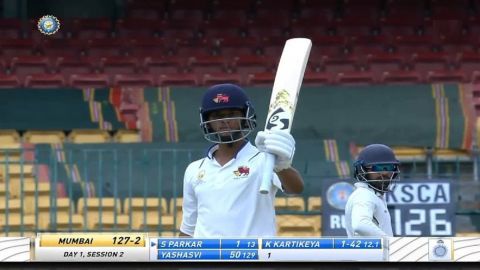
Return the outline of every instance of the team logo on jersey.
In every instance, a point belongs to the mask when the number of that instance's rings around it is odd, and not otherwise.
[[[245,178],[243,177],[248,177],[248,176],[250,172],[250,168],[247,166],[239,166],[237,170],[235,171],[234,172],[235,176]]]
[[[345,182],[339,182],[330,186],[327,191],[327,201],[332,207],[337,209],[340,210],[344,210],[349,196],[354,191],[354,187],[352,184]]]
[[[228,96],[224,94],[217,94],[217,96],[212,100],[216,103],[228,103],[229,101],[229,96]]]
[[[202,181],[205,175],[205,170],[200,170],[202,171],[199,171],[197,175],[197,179],[198,181]]]

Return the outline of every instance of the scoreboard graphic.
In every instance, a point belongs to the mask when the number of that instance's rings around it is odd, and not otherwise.
[[[6,237],[0,238],[0,260],[5,261],[60,261],[69,262],[88,261],[93,262],[124,261],[159,262],[192,261],[234,261],[238,262],[267,261],[285,262],[298,261],[313,262],[320,261],[370,261],[385,262],[392,261],[396,262],[439,261],[450,262],[454,261],[479,262],[480,254],[480,237],[406,237],[372,238],[319,237],[303,238],[231,238],[213,239],[173,238],[150,237],[145,233],[71,233],[67,234],[53,233],[41,233],[34,239],[22,237]]]
[[[303,238],[247,239],[180,239],[176,238],[168,239],[157,238],[151,240],[150,258],[151,261],[176,261],[180,260],[233,261],[327,261],[329,260],[346,261],[356,257],[359,261],[383,261],[387,258],[383,248],[383,239],[371,239],[321,238],[317,239]]]

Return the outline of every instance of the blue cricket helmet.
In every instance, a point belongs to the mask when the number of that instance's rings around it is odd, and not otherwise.
[[[200,125],[204,134],[204,137],[209,141],[216,143],[231,143],[245,138],[253,131],[256,126],[256,116],[254,108],[245,91],[240,86],[233,84],[228,83],[224,84],[218,84],[211,87],[206,91],[202,99],[200,110]],[[209,124],[216,121],[224,121],[226,120],[236,120],[240,121],[240,129],[235,129],[228,132],[215,132]],[[244,113],[244,117],[239,117],[213,120],[209,121],[208,117],[211,112],[225,109],[236,109],[240,110]]]
[[[362,149],[357,158],[354,164],[354,178],[361,182],[365,182],[372,188],[383,193],[393,190],[394,184],[398,181],[400,172],[399,167],[400,162],[397,159],[392,149],[386,145],[380,144],[371,144]],[[377,179],[372,179],[374,175]],[[388,175],[387,176],[385,180],[384,175]],[[378,180],[379,175],[382,177]]]

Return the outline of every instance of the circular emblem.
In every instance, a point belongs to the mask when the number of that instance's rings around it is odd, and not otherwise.
[[[330,186],[327,191],[327,202],[328,202],[330,206],[339,210],[344,210],[349,196],[354,190],[354,186],[351,184],[347,182],[339,182]]]
[[[434,255],[437,257],[444,257],[447,253],[447,249],[445,245],[444,245],[442,240],[438,240],[437,243],[438,244],[434,246],[433,251]]]
[[[60,28],[60,24],[59,20],[55,17],[51,15],[45,15],[38,20],[37,26],[40,32],[46,35],[52,35],[56,33]]]

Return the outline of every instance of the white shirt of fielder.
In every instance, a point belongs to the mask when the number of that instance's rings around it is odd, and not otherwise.
[[[356,188],[352,194],[350,195],[345,208],[345,215],[346,229],[348,237],[365,237],[370,236],[374,237],[393,236],[391,220],[384,194],[382,194],[369,187],[367,183],[358,182],[354,184]]]
[[[183,199],[183,216],[180,231],[195,238],[210,237],[270,237],[276,235],[276,226],[274,202],[276,192],[281,188],[281,183],[277,175],[273,173],[274,184],[268,195],[259,194],[259,189],[263,171],[264,155],[257,148],[247,141],[240,149],[232,160],[222,166],[213,158],[213,153],[218,149],[218,145],[213,146],[209,151],[207,157],[193,162],[187,168],[184,176]]]

